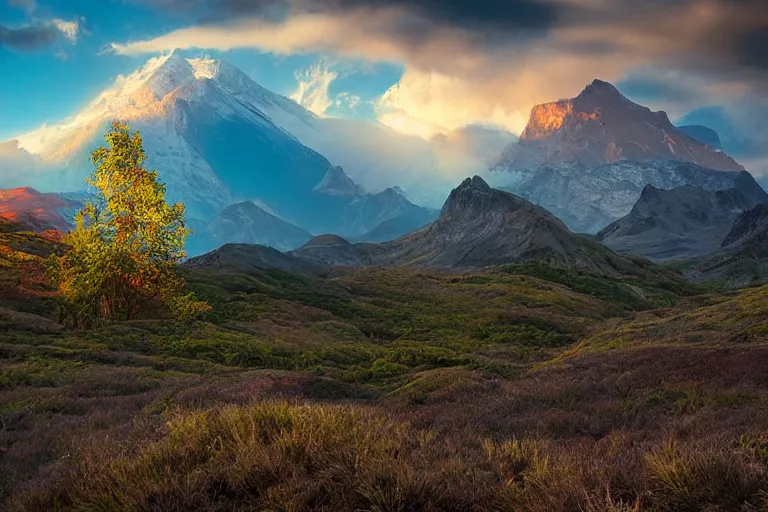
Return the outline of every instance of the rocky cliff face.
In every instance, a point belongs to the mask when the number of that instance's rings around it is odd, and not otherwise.
[[[739,190],[708,191],[698,187],[687,185],[668,190],[661,189],[648,185],[643,191],[640,198],[628,215],[611,224],[597,234],[598,239],[613,250],[645,256],[656,261],[678,260],[699,257],[717,251],[739,215],[755,207],[757,198],[749,197]],[[763,194],[762,200],[768,203],[768,194]]]
[[[744,171],[743,167],[725,154],[674,127],[664,112],[654,112],[627,99],[612,84],[596,80],[576,97],[533,107],[528,124],[517,143],[513,143],[504,151],[497,165],[499,170],[530,170],[572,161],[587,166],[599,166],[625,160],[635,161],[664,159],[692,163],[705,168],[724,171]]]

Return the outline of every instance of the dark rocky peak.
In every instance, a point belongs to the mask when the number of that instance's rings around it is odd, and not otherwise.
[[[499,202],[500,197],[507,195],[505,192],[493,189],[479,176],[475,176],[472,178],[467,178],[456,188],[451,192],[442,209],[440,219],[444,219],[457,216],[470,216],[479,215],[488,210],[497,207]]]
[[[544,224],[568,231],[564,224],[547,211],[511,193],[490,187],[480,176],[464,179],[461,185],[452,191],[443,207],[439,219],[432,227],[439,230],[448,225],[462,224],[473,225],[486,222],[491,219],[498,220],[514,213],[518,221],[525,218],[533,221],[537,219],[545,221]]]
[[[627,98],[623,96],[619,90],[615,86],[608,82],[597,79],[595,79],[592,83],[585,87],[585,88],[575,99],[591,97],[608,98],[626,100]]]
[[[658,197],[662,193],[663,189],[658,188],[648,183],[643,189],[640,196],[639,201],[646,201]]]

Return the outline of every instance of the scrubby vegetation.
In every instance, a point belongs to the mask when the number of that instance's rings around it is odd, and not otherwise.
[[[643,277],[618,274],[610,278],[533,264],[460,274],[397,268],[339,271],[323,280],[273,271],[248,274],[188,269],[182,272],[192,291],[212,307],[195,322],[150,318],[94,326],[86,330],[67,329],[56,322],[55,291],[44,279],[43,259],[61,247],[56,240],[9,229],[0,235],[0,495],[3,510],[384,510],[567,510],[582,511],[765,510],[768,490],[768,378],[768,288],[728,294],[705,294],[656,267]]]

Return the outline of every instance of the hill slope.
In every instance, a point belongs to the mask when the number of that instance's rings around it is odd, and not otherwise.
[[[81,206],[78,202],[66,196],[57,194],[43,194],[29,187],[0,190],[0,218],[18,224],[31,231],[57,230],[66,231],[72,226],[72,215]]]

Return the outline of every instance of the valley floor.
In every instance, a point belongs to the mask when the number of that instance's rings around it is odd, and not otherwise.
[[[54,294],[45,283],[37,253],[52,242],[29,235],[0,233],[0,502],[3,510],[239,510],[330,511],[481,510],[578,511],[767,510],[768,490],[768,287],[723,294],[693,288],[663,274],[610,279],[536,264],[461,274],[402,269],[342,270],[323,280],[276,272],[184,271],[196,292],[214,307],[204,320],[188,324],[153,318],[109,325],[86,331],[63,330],[55,321]]]

